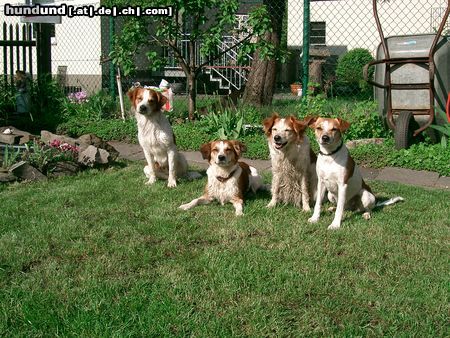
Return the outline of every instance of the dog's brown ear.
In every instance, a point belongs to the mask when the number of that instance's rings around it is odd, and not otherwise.
[[[271,130],[274,124],[276,119],[280,117],[279,116],[278,113],[274,112],[271,117],[264,119],[263,124],[265,134],[268,135],[271,133]]]
[[[240,157],[242,153],[246,151],[247,149],[246,145],[239,141],[234,140],[232,141],[231,141],[237,156]]]
[[[304,131],[307,127],[307,124],[303,121],[299,120],[293,116],[291,116],[289,117],[290,123],[291,123],[296,134],[300,136],[301,135],[302,135]]]
[[[208,160],[208,162],[210,161],[211,157],[211,142],[207,143],[206,143],[202,145],[201,144],[200,151],[202,155],[202,158]]]
[[[314,116],[308,116],[303,119],[303,120],[307,126],[308,126],[313,129],[315,129],[316,125],[315,127],[316,120],[317,122],[318,117]]]
[[[346,131],[350,126],[350,123],[346,121],[339,118],[334,119],[337,121],[339,125],[339,129],[341,132],[342,133]]]
[[[138,91],[138,88],[134,87],[130,89],[129,89],[127,93],[128,98],[129,96],[130,101],[135,108],[136,106],[135,102]]]
[[[163,108],[167,101],[168,100],[166,96],[165,96],[160,92],[156,92],[158,99],[158,106],[161,110]]]

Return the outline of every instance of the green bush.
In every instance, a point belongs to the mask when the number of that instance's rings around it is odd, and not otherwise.
[[[360,165],[375,168],[382,168],[388,166],[393,166],[407,168],[417,170],[423,170],[434,171],[445,176],[450,176],[450,168],[448,164],[450,163],[450,148],[445,148],[438,144],[429,144],[423,143],[415,144],[407,149],[396,150],[394,146],[394,142],[392,138],[388,138],[384,143],[379,145],[373,144],[362,145],[355,148],[350,151],[355,161]]]
[[[71,119],[70,121],[60,124],[56,131],[59,134],[65,134],[74,137],[78,137],[84,134],[92,133],[105,140],[112,140],[133,142],[137,143],[137,130],[136,121],[133,119],[128,119],[124,121],[120,119],[107,119],[94,121],[90,120],[83,120]]]
[[[349,122],[351,126],[344,135],[346,140],[352,140],[364,138],[370,138],[387,137],[391,135],[391,131],[385,128],[378,114],[376,102],[370,100],[347,103],[337,105],[326,100],[323,95],[320,94],[315,97],[309,97],[300,104],[299,109],[299,118],[303,118],[309,115],[325,117],[338,117]]]
[[[5,81],[4,80],[0,80],[0,120],[7,120],[10,113],[14,111],[15,111],[15,103],[16,105],[15,98],[15,92],[14,88]]]
[[[351,50],[339,58],[336,70],[337,82],[335,87],[343,87],[347,86],[352,93],[358,95],[371,96],[371,87],[366,82],[363,77],[363,67],[368,63],[374,60],[371,54],[368,50],[361,48],[358,48]],[[369,71],[369,78],[373,78],[374,70],[372,67]]]
[[[105,119],[115,118],[119,117],[117,104],[107,92],[103,91],[99,91],[98,93],[88,97],[85,101],[81,102],[72,101],[67,98],[63,99],[62,116],[65,122],[70,121],[74,119],[86,121],[98,121]]]

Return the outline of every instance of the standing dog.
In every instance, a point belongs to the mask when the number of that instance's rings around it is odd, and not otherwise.
[[[295,206],[300,207],[305,211],[309,211],[316,190],[317,178],[315,169],[316,157],[310,146],[309,139],[305,134],[305,130],[308,125],[308,121],[301,121],[292,116],[286,118],[282,118],[276,113],[271,117],[264,120],[263,124],[269,147],[273,174],[271,192],[273,197],[267,207],[274,207],[278,202],[293,203]]]
[[[202,196],[193,200],[189,203],[181,205],[179,208],[183,210],[187,210],[198,205],[208,204],[216,198],[222,205],[227,202],[231,202],[235,209],[236,216],[243,215],[244,194],[249,190],[255,192],[262,187],[262,178],[258,175],[257,170],[244,162],[238,161],[240,154],[246,150],[245,145],[238,141],[215,141],[208,143],[202,145],[200,150],[204,159],[208,159],[209,167],[207,170],[208,181]]]
[[[320,216],[321,203],[324,197],[326,188],[328,191],[328,198],[330,202],[337,203],[335,215],[334,219],[327,229],[337,229],[340,227],[344,212],[344,208],[362,211],[364,219],[370,219],[371,215],[371,211],[375,206],[392,204],[403,198],[397,197],[375,205],[375,197],[370,188],[363,180],[359,170],[343,142],[342,134],[349,128],[350,124],[347,122],[338,118],[318,118],[312,118],[309,122],[310,126],[315,130],[316,139],[320,147],[320,151],[317,162],[317,173],[318,179],[316,203],[312,217],[307,220],[311,223],[317,222]]]
[[[176,178],[186,175],[188,166],[185,157],[177,151],[174,134],[170,124],[163,112],[162,108],[168,99],[160,93],[154,90],[140,87],[137,87],[130,90],[128,93],[137,122],[138,132],[138,139],[144,153],[147,163],[144,169],[144,172],[148,179],[147,184],[153,184],[157,177],[163,179],[168,179],[168,187],[176,187]]]

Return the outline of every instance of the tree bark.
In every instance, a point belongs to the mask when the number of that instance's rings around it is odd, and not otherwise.
[[[188,74],[188,88],[189,96],[188,105],[189,119],[190,121],[194,120],[194,113],[196,110],[196,97],[197,93],[196,88],[196,74],[192,72]]]
[[[269,105],[272,103],[276,80],[277,61],[270,59],[260,59],[260,51],[255,51],[251,67],[252,67],[243,95],[243,103],[259,106]],[[266,34],[264,39],[273,44],[277,49],[280,45],[280,38],[282,29],[282,25],[285,8],[285,4],[284,0],[267,0],[263,3],[268,7],[269,13],[272,13],[271,22],[272,20],[273,31]]]

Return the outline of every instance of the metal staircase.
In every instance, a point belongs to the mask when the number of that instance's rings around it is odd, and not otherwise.
[[[238,65],[238,50],[239,46],[233,47],[239,40],[233,36],[224,36],[218,48],[219,52],[224,52],[224,54],[205,67],[205,73],[209,75],[210,81],[218,83],[220,89],[229,91],[242,89],[248,78],[248,73],[251,67],[252,56],[246,54],[246,63],[249,65]],[[167,71],[176,70],[178,75],[180,75],[181,68],[178,64],[176,59],[170,50],[166,55],[168,62],[165,68]],[[187,58],[188,48],[188,39],[178,41],[178,46],[182,53],[183,57]],[[200,45],[197,45],[195,49],[196,64],[204,63],[207,59],[200,54]]]

